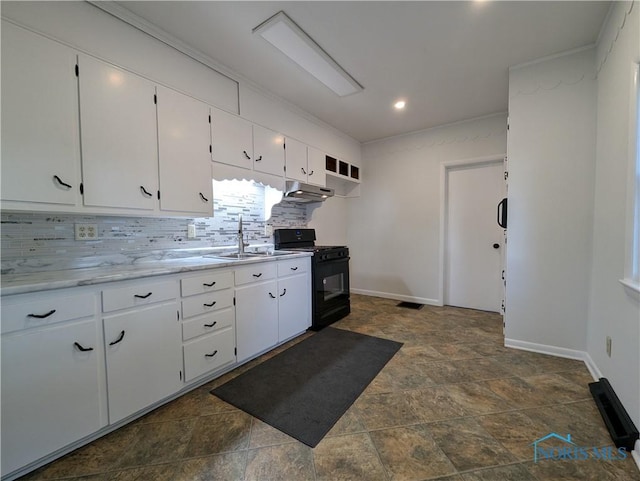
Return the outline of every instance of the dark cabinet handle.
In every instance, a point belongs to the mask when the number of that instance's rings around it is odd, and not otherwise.
[[[57,311],[54,309],[44,314],[28,314],[27,317],[35,318],[39,319],[43,319],[48,317],[55,313]]]
[[[214,327],[217,323],[217,321],[212,322],[214,323],[208,324],[204,324],[204,327]]]
[[[262,156],[260,156],[254,160],[256,161],[257,162],[258,162],[262,160]]]
[[[152,194],[146,190],[144,186],[140,186],[141,191],[146,195],[151,198]]]
[[[88,348],[83,347],[82,345],[77,342],[74,342],[74,345],[79,351],[84,352],[93,351],[93,348],[90,347]]]
[[[493,246],[494,249],[499,249],[500,245],[498,243],[494,243]]]
[[[218,301],[213,301],[213,302],[209,304],[205,303],[203,305],[207,307],[213,307],[216,303]]]
[[[508,205],[507,198],[503,198],[498,204],[497,209],[497,222],[499,226],[505,229],[507,228],[507,207]]]
[[[114,341],[109,343],[110,346],[116,345],[117,344],[123,340],[125,333],[125,332],[126,331],[122,330],[118,338]]]
[[[253,274],[253,278],[254,277],[258,278],[262,276],[262,273],[257,273],[259,274]]]
[[[214,281],[210,283],[203,283],[203,286],[210,287],[214,286],[216,283],[216,281]]]
[[[199,195],[203,201],[207,202],[210,200],[207,198],[200,192]]]
[[[307,175],[307,173],[305,169],[303,168],[301,168],[302,173],[305,175]]]
[[[250,159],[251,158],[247,152],[248,151],[244,150],[243,153],[246,159]]]
[[[308,175],[310,176],[314,174],[314,170],[311,170],[309,174]]]
[[[150,292],[145,295],[134,295],[134,297],[142,299],[145,299],[151,296],[152,294],[152,292]]]
[[[53,177],[58,183],[59,184],[63,186],[68,188],[72,188],[72,186],[62,181],[58,175],[54,175]]]
[[[272,299],[276,299],[276,297],[270,292],[268,293],[269,295]]]
[[[286,293],[286,289],[285,287],[282,294],[280,294],[280,297],[284,296]]]
[[[215,350],[213,353],[209,354],[205,354],[205,357],[214,357],[218,352],[218,350]]]
[[[293,271],[299,270],[298,269],[297,265],[296,267],[291,267],[290,269]]]

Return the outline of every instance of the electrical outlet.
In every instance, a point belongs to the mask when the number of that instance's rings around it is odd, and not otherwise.
[[[187,237],[189,239],[193,239],[197,237],[196,228],[195,224],[188,224],[188,228]]]
[[[611,337],[607,336],[606,339],[606,352],[609,358],[610,356],[611,358],[612,346],[612,341]]]
[[[264,235],[267,237],[271,237],[273,234],[273,226],[271,225],[266,224],[265,227],[264,231]]]
[[[97,224],[75,224],[75,240],[94,240],[98,239],[98,233]]]

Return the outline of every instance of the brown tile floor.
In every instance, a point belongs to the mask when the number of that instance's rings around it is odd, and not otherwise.
[[[611,461],[595,460],[533,462],[533,441],[549,433],[570,434],[578,446],[606,446],[612,443],[586,386],[592,379],[582,362],[504,348],[500,316],[491,313],[446,307],[426,307],[417,311],[396,307],[396,301],[353,295],[352,314],[334,325],[340,328],[405,342],[402,348],[314,450],[209,394],[210,389],[274,354],[262,357],[156,410],[142,418],[24,477],[24,481],[66,479],[89,481],[178,480],[306,481],[375,480],[411,481],[434,480],[461,481],[640,480],[640,474],[631,459]]]

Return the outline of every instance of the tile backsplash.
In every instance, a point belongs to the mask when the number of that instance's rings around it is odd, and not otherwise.
[[[43,270],[97,266],[106,258],[134,256],[138,258],[153,252],[181,249],[194,249],[236,245],[237,239],[238,214],[242,214],[245,236],[251,244],[269,244],[273,242],[272,236],[266,236],[266,227],[304,227],[307,223],[307,214],[305,205],[284,202],[273,206],[270,218],[265,222],[265,200],[264,187],[254,184],[252,188],[237,189],[232,186],[217,186],[214,190],[214,218],[177,218],[98,216],[70,214],[24,213],[1,212],[0,217],[1,227],[0,246],[2,273],[18,273],[22,271],[39,269]],[[98,224],[98,240],[76,242],[74,225],[78,223]],[[187,239],[187,227],[190,223],[196,225],[197,238]]]

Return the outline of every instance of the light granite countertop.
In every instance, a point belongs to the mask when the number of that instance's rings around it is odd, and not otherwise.
[[[235,267],[249,264],[312,256],[310,252],[293,252],[289,254],[269,255],[239,259],[226,259],[207,256],[200,256],[149,261],[123,265],[43,271],[1,275],[0,295],[4,296],[18,294],[90,285],[170,274],[192,272],[214,268]]]

